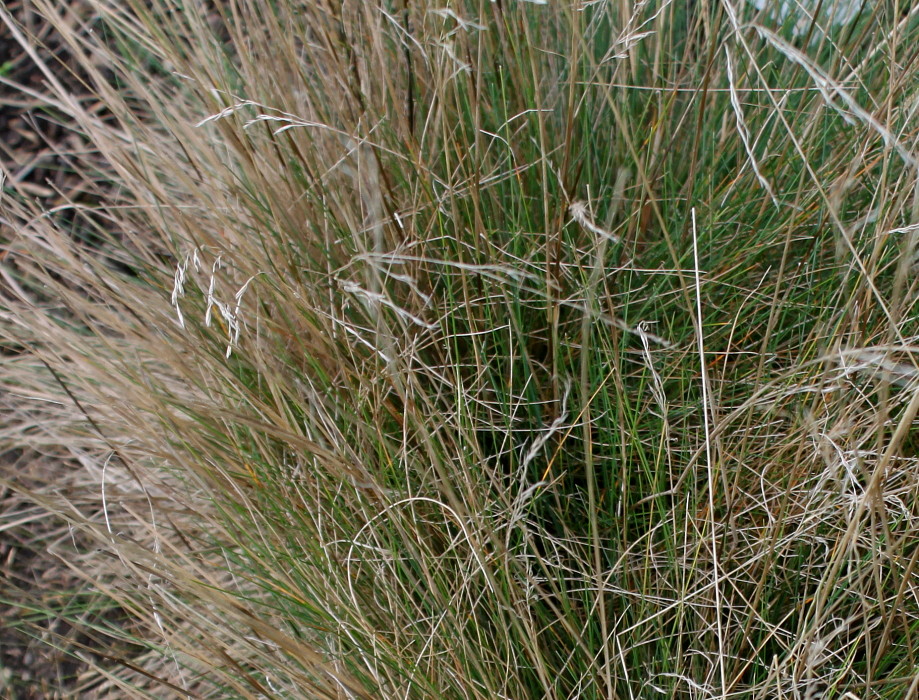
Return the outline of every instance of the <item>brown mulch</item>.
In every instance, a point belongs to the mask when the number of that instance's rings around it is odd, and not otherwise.
[[[20,700],[73,697],[85,664],[64,651],[88,640],[65,618],[67,609],[79,616],[81,603],[86,606],[85,584],[50,551],[55,549],[63,553],[73,548],[69,528],[42,508],[11,489],[0,489],[0,520],[3,524],[0,540],[0,632],[0,694],[5,698]],[[60,464],[20,450],[14,450],[0,456],[0,472],[7,476],[15,475],[17,484],[26,488],[32,486],[41,489]],[[59,610],[60,614],[47,614],[48,610]]]
[[[8,170],[10,179],[6,186],[16,185],[20,191],[44,201],[53,206],[58,198],[57,193],[71,193],[80,186],[80,181],[71,175],[67,160],[70,154],[80,152],[82,145],[80,137],[62,124],[57,115],[42,102],[40,96],[44,91],[45,77],[3,23],[0,27],[0,135],[0,160]],[[38,53],[62,82],[78,94],[86,90],[69,71],[70,62],[66,47],[55,35],[52,27],[20,0],[5,3],[5,8],[19,24],[21,33],[33,37],[39,46]]]

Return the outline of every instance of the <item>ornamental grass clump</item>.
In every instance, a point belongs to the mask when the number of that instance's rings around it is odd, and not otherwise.
[[[85,147],[67,156],[80,181],[63,206],[41,209],[5,165],[2,324],[3,448],[58,464],[54,479],[2,482],[63,526],[50,546],[87,582],[84,605],[39,607],[88,633],[68,650],[88,665],[74,685],[82,697],[327,698],[903,698],[916,693],[918,444],[913,426],[919,406],[915,267],[919,212],[917,189],[917,11],[903,3],[872,3],[845,24],[775,17],[741,2],[392,2],[84,0],[70,4],[32,0],[67,43],[91,95],[77,95],[4,9],[0,16],[46,76],[40,94],[47,111],[79,134]]]

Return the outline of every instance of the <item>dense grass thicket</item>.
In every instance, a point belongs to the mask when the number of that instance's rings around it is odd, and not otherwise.
[[[4,188],[0,384],[9,418],[0,445],[70,465],[46,487],[5,482],[72,526],[52,547],[92,583],[77,604],[63,592],[58,610],[93,641],[71,650],[97,667],[81,681],[80,697],[461,699],[906,698],[919,693],[919,433],[919,324],[917,320],[919,13],[906,1],[866,2],[847,23],[833,24],[831,0],[811,19],[733,0],[560,2],[253,0],[85,0],[80,17],[50,0],[32,0],[70,43],[94,97],[76,97],[47,71],[46,109],[85,135],[86,150],[71,157],[85,184],[67,207],[41,212],[8,174]]]

